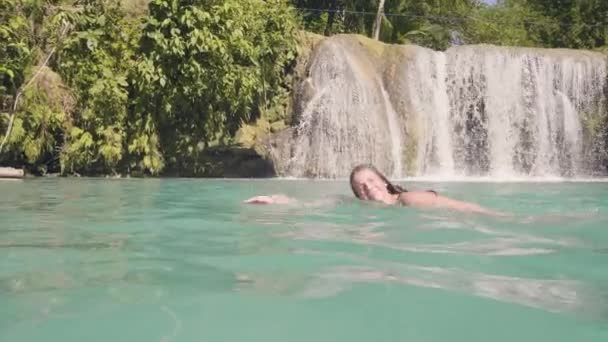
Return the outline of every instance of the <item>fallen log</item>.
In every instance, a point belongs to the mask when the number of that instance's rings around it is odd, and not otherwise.
[[[3,178],[12,178],[10,179],[23,178],[24,176],[24,171],[21,169],[17,169],[9,167],[0,167],[0,179]]]

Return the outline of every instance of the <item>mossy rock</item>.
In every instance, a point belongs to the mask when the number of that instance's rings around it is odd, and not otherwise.
[[[284,121],[275,121],[277,122],[273,122],[270,126],[270,132],[272,133],[276,133],[288,127]]]
[[[377,58],[382,58],[385,52],[385,47],[390,46],[385,43],[375,40],[369,38],[364,36],[358,35],[348,35],[355,38],[355,40],[359,42],[367,51]]]
[[[269,122],[264,119],[259,119],[253,124],[246,124],[241,127],[237,132],[234,140],[236,144],[245,148],[252,148],[255,144],[266,136],[271,130],[271,126]]]
[[[297,53],[296,66],[295,70],[297,75],[299,71],[303,71],[307,64],[313,51],[320,42],[327,38],[321,35],[305,31],[299,31],[296,36],[297,42]]]

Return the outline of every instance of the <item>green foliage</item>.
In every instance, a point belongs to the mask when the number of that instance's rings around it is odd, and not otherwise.
[[[126,136],[126,124],[129,96],[127,77],[131,66],[137,40],[137,32],[133,23],[126,20],[118,1],[85,0],[81,11],[62,13],[71,26],[71,33],[62,43],[54,64],[68,86],[72,89],[77,100],[77,105],[70,121],[61,155],[61,164],[63,172],[73,172],[80,170],[87,172],[115,172],[124,157]]]
[[[48,162],[52,160],[52,153],[60,136],[60,128],[64,113],[42,88],[45,84],[30,82],[34,70],[48,81],[49,73],[47,69],[34,69],[34,63],[39,58],[42,39],[47,32],[40,30],[42,14],[40,0],[0,0],[0,140],[4,140],[10,118],[14,118],[11,134],[7,139],[0,158],[0,162],[8,162],[9,164],[28,165],[32,166],[35,172],[42,172]],[[26,83],[30,86],[27,90]]]
[[[558,1],[550,0],[527,0],[530,8],[540,12],[555,22],[554,28],[541,36],[542,40],[546,42],[546,45],[553,47],[582,48],[590,49],[608,45],[608,2],[604,0],[562,0]]]
[[[387,18],[390,23],[389,32],[383,33],[394,43],[413,43],[435,49],[442,50],[448,48],[452,43],[454,34],[465,31],[471,24],[471,13],[479,7],[477,1],[468,0],[387,0],[386,12],[398,14],[399,15]]]
[[[66,119],[66,114],[58,102],[48,98],[48,94],[37,85],[26,90],[23,96],[21,109],[16,117],[14,124],[13,129],[8,141],[8,148],[12,147],[13,152],[20,152],[15,156],[23,163],[34,167],[33,171],[42,173],[46,172],[47,165],[54,162],[54,155],[56,146],[60,144],[62,137],[63,125]]]
[[[239,126],[263,116],[286,116],[280,109],[288,95],[288,72],[295,58],[295,35],[298,23],[291,7],[284,0],[154,0],[150,1],[84,0],[74,3],[58,0],[0,0],[0,104],[0,127],[4,133],[17,92],[30,78],[39,77],[24,94],[16,112],[13,129],[7,143],[7,150],[0,156],[4,162],[29,165],[34,172],[55,171],[92,174],[136,171],[157,174],[167,165],[173,168],[194,167],[202,152],[209,146],[230,142]],[[52,56],[47,68],[40,68],[45,56]],[[58,95],[56,85],[67,91]],[[71,101],[56,102],[55,98],[65,98]]]
[[[0,43],[0,84],[0,111],[6,111],[9,104],[8,96],[13,96],[24,81],[26,71],[31,62],[32,57],[31,48],[32,39],[29,34],[30,26],[27,19],[27,13],[23,12],[19,7],[20,3],[13,0],[0,0]]]
[[[207,0],[185,1],[152,0],[150,4],[150,14],[143,31],[141,46],[141,58],[137,64],[136,90],[138,94],[136,110],[137,116],[156,124],[164,154],[172,157],[167,160],[172,168],[189,167],[199,159],[202,151],[209,146],[228,142],[241,124],[259,117],[264,109],[270,107],[283,91],[285,70],[295,57],[295,17],[285,1],[279,0],[260,1],[256,0]],[[140,141],[130,149],[141,153]]]
[[[384,10],[388,15],[383,17],[381,29],[381,40],[390,43],[412,43],[436,49],[445,49],[460,39],[467,43],[487,43],[505,45],[579,48],[593,49],[608,45],[608,0],[499,0],[496,5],[488,5],[476,0],[386,0]],[[379,0],[291,0],[294,6],[299,8],[303,27],[314,32],[327,35],[344,32],[371,35],[375,14],[378,9]]]
[[[452,40],[452,36],[455,31],[464,31],[470,23],[469,15],[480,6],[476,0],[386,0],[383,12],[391,15],[383,17],[380,36],[382,41],[390,43],[412,43],[437,49],[443,49],[448,48]],[[295,7],[301,8],[300,12],[304,27],[322,34],[329,34],[346,32],[363,34],[370,37],[379,1],[375,0],[291,0]],[[316,12],[310,9],[319,9]]]
[[[470,41],[490,44],[516,46],[529,46],[542,47],[547,45],[540,37],[554,31],[556,27],[555,23],[552,19],[533,9],[524,1],[514,0],[510,0],[501,2],[494,6],[483,6],[477,10],[475,20],[472,21],[465,33],[466,39]]]
[[[353,28],[346,28],[347,22],[346,15],[340,15],[338,11],[353,9],[354,1],[349,0],[345,1],[341,0],[290,0],[291,4],[299,10],[299,18],[302,28],[311,32],[328,35],[347,32],[354,33],[363,33]]]

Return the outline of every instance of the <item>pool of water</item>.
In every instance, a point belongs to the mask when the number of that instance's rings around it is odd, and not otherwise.
[[[142,179],[30,179],[22,181],[0,181],[0,341],[282,341],[608,341],[608,182],[497,183],[468,182],[404,182],[409,189],[435,189],[443,194],[512,213],[512,218],[498,218],[361,203],[353,199],[346,181]],[[282,193],[298,198],[294,205],[246,205],[241,202],[252,195]]]

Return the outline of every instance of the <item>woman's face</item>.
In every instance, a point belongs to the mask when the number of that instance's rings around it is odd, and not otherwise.
[[[391,196],[387,189],[387,184],[374,171],[367,169],[363,169],[355,174],[353,178],[353,186],[356,192],[362,200],[368,200],[384,202],[386,203],[390,201]]]

